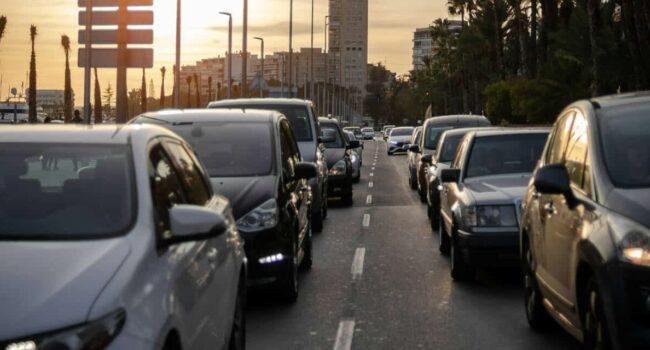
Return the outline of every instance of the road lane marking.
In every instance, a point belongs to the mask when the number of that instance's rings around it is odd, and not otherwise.
[[[363,271],[365,255],[366,248],[357,248],[355,252],[355,254],[351,268],[351,273],[353,277],[353,279],[357,279],[361,277],[363,273]]]
[[[372,195],[368,195],[367,197],[366,204],[370,205],[371,203],[372,205]]]
[[[373,177],[374,175],[374,173],[370,173],[370,175],[368,176]]]
[[[366,214],[368,213],[364,214],[362,224],[363,228],[368,228],[370,224],[370,214]]]
[[[369,188],[373,188],[374,184],[372,181],[368,183],[370,184],[369,185],[368,184]]]
[[[353,337],[354,335],[355,321],[351,319],[343,320],[339,323],[339,327],[337,332],[336,341],[334,346],[334,350],[350,350],[352,346]]]

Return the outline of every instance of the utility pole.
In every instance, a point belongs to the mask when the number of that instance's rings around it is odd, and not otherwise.
[[[329,21],[330,16],[325,16],[324,44],[325,64],[325,81],[323,95],[324,93],[324,115],[327,117],[329,114],[329,86],[328,88],[329,82],[329,63],[327,38],[328,38]]]
[[[228,30],[228,48],[227,59],[228,65],[227,86],[228,84],[227,95],[228,99],[232,99],[232,17],[231,13],[225,12],[220,12],[221,15],[228,16],[229,21]]]
[[[264,63],[265,58],[264,47],[264,39],[260,37],[256,37],[253,39],[259,40],[261,43],[261,67],[260,71],[261,71],[259,83],[259,88],[260,98],[264,98],[263,91],[263,84],[265,80],[264,75],[265,70]]]
[[[248,56],[247,47],[248,18],[248,0],[244,0],[243,19],[243,32],[242,55],[242,74],[241,93],[241,97],[247,97],[247,60]]]
[[[176,109],[180,108],[180,68],[181,46],[181,0],[177,0],[176,28],[176,45],[175,50],[174,83],[174,99],[173,104]]]
[[[86,60],[84,70],[84,123],[90,124],[91,115],[90,106],[91,77],[92,57],[92,0],[87,0],[86,3],[85,31],[85,54]]]
[[[309,100],[314,100],[314,0],[312,0],[311,3],[311,37],[310,60],[310,77],[309,81],[310,83],[309,96],[310,94]]]
[[[117,70],[116,93],[116,117],[118,123],[127,123],[128,108],[127,87],[127,43],[128,39],[127,26],[128,21],[127,12],[128,0],[120,0],[118,8],[117,50]],[[88,105],[88,110],[90,110],[90,102]]]
[[[293,59],[292,54],[293,50],[292,52],[293,20],[293,0],[290,0],[290,4],[289,33],[289,58],[288,67],[289,75],[288,79],[289,93],[289,98],[292,98],[292,61]]]

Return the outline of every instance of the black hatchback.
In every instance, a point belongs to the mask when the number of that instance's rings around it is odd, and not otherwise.
[[[225,196],[230,200],[239,231],[245,240],[245,249],[248,260],[249,285],[274,284],[286,299],[295,300],[298,294],[298,266],[309,269],[312,263],[312,235],[310,217],[312,194],[308,181],[317,175],[316,165],[303,161],[291,127],[286,117],[275,111],[234,110],[204,110],[170,111],[142,114],[131,123],[151,123],[166,127],[180,135],[191,144],[208,171],[214,191]]]
[[[361,147],[359,141],[354,140],[350,141],[345,137],[341,128],[337,120],[326,118],[319,118],[319,122],[321,131],[321,139],[325,146],[325,158],[327,162],[328,174],[328,197],[340,197],[344,204],[351,205],[353,201],[353,182],[352,149]]]

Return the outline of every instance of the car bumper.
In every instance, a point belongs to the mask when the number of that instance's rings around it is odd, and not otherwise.
[[[349,175],[330,175],[328,179],[328,196],[335,197],[339,197],[344,196],[352,192],[352,178],[351,174]]]
[[[457,242],[459,248],[465,259],[470,265],[477,266],[503,267],[518,266],[519,262],[519,230],[516,228],[512,229],[498,229],[498,232],[484,232],[469,232],[461,230],[458,231]]]
[[[275,282],[279,276],[284,273],[287,259],[290,259],[291,251],[291,238],[289,234],[282,232],[282,228],[278,227],[257,232],[248,233],[244,232],[241,233],[245,241],[244,246],[248,263],[248,286],[262,285]],[[282,255],[282,259],[272,262],[260,262],[261,259],[278,255]]]

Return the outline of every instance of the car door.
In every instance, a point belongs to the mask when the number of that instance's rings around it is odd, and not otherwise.
[[[301,158],[296,158],[295,141],[292,142],[292,133],[287,120],[281,120],[279,124],[280,152],[282,171],[281,181],[282,201],[279,205],[283,208],[284,213],[283,217],[284,221],[283,226],[287,229],[296,234],[294,244],[299,244],[300,240],[299,232],[293,232],[295,228],[300,231],[303,215],[306,216],[306,212],[301,211],[303,200],[301,194],[303,190],[299,188],[301,184],[298,180],[294,178],[294,168]],[[297,228],[293,226],[297,224]]]
[[[459,188],[458,183],[444,183],[440,192],[441,215],[441,219],[443,219],[442,224],[446,225],[446,229],[448,233],[451,233],[451,227],[453,220],[453,216],[452,207],[457,199],[456,193]],[[461,169],[464,162],[465,152],[470,142],[470,138],[465,138],[459,146],[454,160],[451,165],[451,169]]]
[[[193,327],[193,348],[224,347],[232,319],[233,306],[235,302],[237,285],[233,277],[238,275],[228,242],[229,233],[224,233],[216,237],[197,242],[194,252],[195,260],[190,268],[194,273],[194,279],[187,287],[193,288],[194,302],[195,307],[192,311]],[[192,152],[188,151],[188,146],[176,140],[165,139],[163,145],[168,152],[180,179],[188,204],[203,206],[217,210],[217,199],[213,198],[212,191],[202,167]]]
[[[302,243],[308,230],[309,222],[309,205],[311,200],[310,188],[309,190],[308,181],[304,179],[297,180],[296,186],[297,194],[299,201],[299,205],[298,209],[299,215],[299,225],[301,234],[300,241]],[[295,136],[286,122],[283,127],[288,138],[287,143],[289,147],[290,156],[294,161],[294,165],[302,161],[302,160]]]

